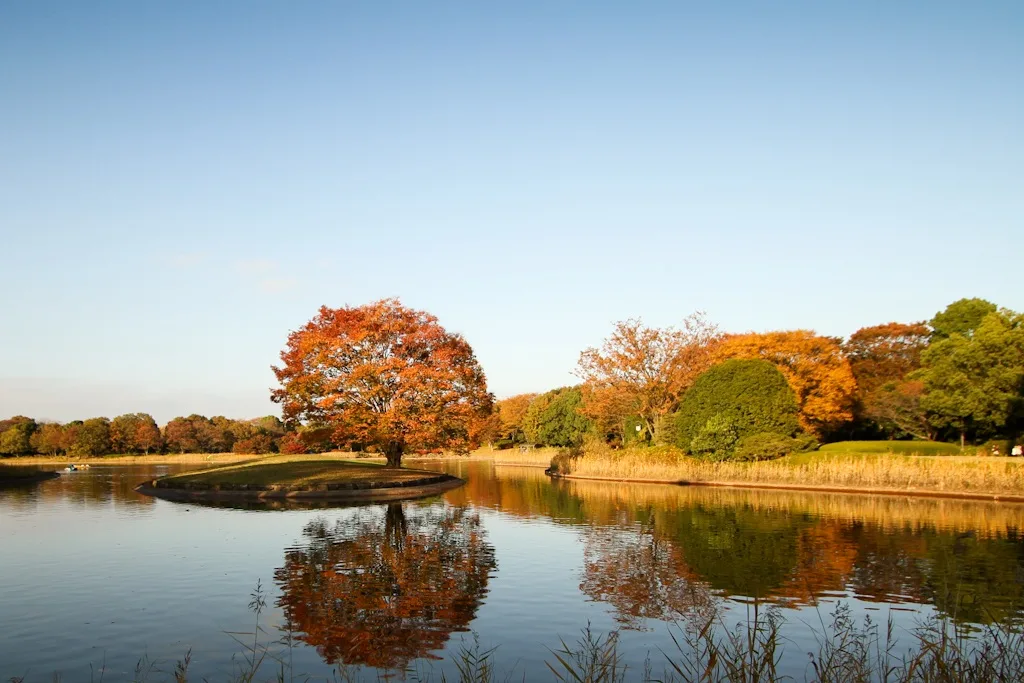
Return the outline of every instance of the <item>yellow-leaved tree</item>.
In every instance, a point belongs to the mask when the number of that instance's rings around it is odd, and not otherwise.
[[[727,335],[716,351],[721,360],[733,358],[765,360],[773,364],[783,373],[797,397],[801,427],[819,437],[852,419],[853,398],[856,390],[856,383],[849,363],[842,351],[841,341],[830,337],[820,336],[808,329]]]

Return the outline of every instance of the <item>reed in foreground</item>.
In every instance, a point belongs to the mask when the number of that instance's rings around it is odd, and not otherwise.
[[[600,445],[591,445],[577,452],[562,452],[553,459],[552,466],[558,473],[586,477],[692,483],[720,483],[834,487],[958,494],[1024,495],[1024,462],[1003,459],[926,457],[907,456],[888,453],[846,453],[816,452],[786,456],[777,460],[754,462],[709,462],[690,457],[672,447],[636,448],[616,450]]]
[[[909,632],[908,644],[898,639],[891,616],[883,626],[866,617],[862,622],[853,618],[848,604],[839,603],[816,632],[816,650],[784,658],[787,642],[781,631],[785,621],[781,608],[754,602],[740,621],[732,626],[718,609],[694,611],[668,627],[674,650],[648,654],[641,671],[630,671],[621,653],[618,631],[601,634],[587,625],[579,638],[570,644],[561,638],[545,663],[555,681],[581,683],[774,683],[799,680],[818,683],[1018,683],[1024,679],[1024,637],[1017,623],[1004,623],[969,633],[948,619],[931,617]],[[243,649],[230,683],[255,681],[349,683],[367,680],[388,681],[397,673],[411,680],[448,682],[448,675],[413,665],[400,672],[376,672],[368,679],[357,669],[342,665],[332,671],[331,678],[315,678],[294,672],[291,655],[297,641],[289,623],[283,628],[284,636],[272,642],[259,620],[266,606],[266,594],[259,583],[248,606],[255,616],[255,631],[227,634]],[[493,656],[498,648],[483,649],[475,633],[468,644],[465,639],[453,656],[453,681],[460,683],[492,683],[516,680],[516,667],[499,676]],[[132,683],[161,680],[188,683],[191,651],[167,672],[144,656],[135,668]],[[105,666],[89,678],[102,683]],[[10,683],[30,683],[25,677],[13,677]],[[170,678],[156,679],[161,672],[170,674]],[[61,681],[59,673],[52,680]]]

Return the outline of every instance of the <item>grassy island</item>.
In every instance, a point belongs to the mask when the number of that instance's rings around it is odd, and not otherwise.
[[[0,465],[0,488],[10,486],[14,486],[33,483],[59,477],[57,473],[28,468],[6,465]]]
[[[136,489],[141,493],[174,500],[251,500],[285,498],[349,501],[386,501],[433,495],[462,485],[464,481],[447,474],[423,470],[387,467],[377,463],[355,462],[311,456],[278,456],[161,478],[144,483]]]

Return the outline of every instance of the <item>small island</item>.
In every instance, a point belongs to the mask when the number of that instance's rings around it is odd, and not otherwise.
[[[465,481],[447,474],[423,470],[389,467],[375,463],[361,463],[315,457],[283,456],[159,478],[145,482],[136,488],[139,493],[174,501],[222,501],[291,499],[348,502],[370,502],[402,500],[435,495],[463,485]]]
[[[59,473],[52,471],[46,471],[29,468],[5,465],[0,465],[0,488],[27,485],[36,483],[59,477]]]

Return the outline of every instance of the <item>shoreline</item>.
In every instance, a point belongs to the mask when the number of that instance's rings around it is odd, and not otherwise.
[[[50,480],[60,478],[60,473],[56,471],[40,471],[30,476],[16,477],[4,477],[0,476],[0,489],[38,483]]]
[[[628,478],[590,475],[565,475],[548,473],[549,478],[556,479],[666,485],[672,486],[747,489],[778,490],[788,491],[905,497],[938,498],[1024,504],[1024,493],[1019,495],[977,492],[949,491],[942,491],[919,489],[903,489],[867,487],[843,487],[832,485],[819,485],[781,484],[764,482],[696,481],[680,480]]]
[[[161,480],[145,481],[134,489],[137,493],[176,502],[290,500],[307,500],[349,502],[378,502],[416,499],[435,495],[460,487],[467,482],[447,474],[402,482],[354,482],[331,484],[313,487],[293,487],[276,485],[260,487],[248,485],[220,485],[205,487],[171,487],[158,485]]]

